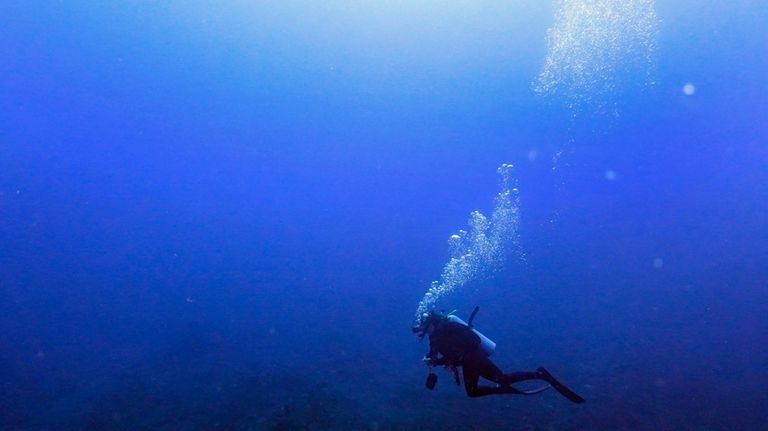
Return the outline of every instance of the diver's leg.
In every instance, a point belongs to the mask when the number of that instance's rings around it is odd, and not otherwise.
[[[521,394],[522,392],[508,385],[503,384],[504,374],[482,352],[474,352],[467,355],[462,364],[462,369],[466,393],[471,397],[477,397],[498,394]],[[485,386],[480,386],[478,383],[481,376],[486,379],[502,385],[497,387]]]
[[[536,372],[516,372],[504,374],[504,384],[508,385],[525,380],[541,380],[545,381],[561,394],[574,403],[585,403],[584,399],[569,388],[562,384],[556,379],[543,367],[539,367]]]
[[[545,368],[540,367],[534,372],[518,372],[508,373],[503,375],[504,380],[503,384],[507,385],[526,380],[541,380],[545,381],[566,398],[575,403],[582,403],[586,402],[583,398],[554,378]]]
[[[504,387],[499,387],[481,386],[478,384],[480,375],[471,366],[467,367],[466,365],[462,367],[465,388],[466,392],[469,397],[479,397],[489,395],[509,393],[518,393],[515,389],[508,386]]]
[[[550,386],[547,386],[531,391],[522,391],[510,386],[514,383],[526,380],[544,380],[561,394],[574,403],[585,403],[584,399],[553,377],[546,369],[540,367],[534,372],[517,372],[505,374],[482,352],[476,351],[468,354],[462,367],[464,376],[466,393],[471,397],[499,394],[517,394],[530,395],[541,392]],[[482,386],[478,385],[479,376],[501,385],[496,387]]]
[[[535,380],[537,379],[544,380],[541,374],[537,372],[512,372],[503,374],[502,383],[507,385],[512,384],[518,382],[529,380]]]
[[[517,382],[528,380],[543,379],[542,375],[538,371],[534,372],[521,372],[503,373],[487,356],[484,355],[473,358],[480,368],[480,375],[484,378],[496,383],[503,385],[510,385]]]
[[[479,393],[479,388],[478,384],[480,375],[473,361],[466,361],[466,359],[462,365],[462,371],[465,389],[468,396],[473,397],[481,396]]]

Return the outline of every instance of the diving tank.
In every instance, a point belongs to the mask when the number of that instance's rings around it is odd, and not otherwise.
[[[496,343],[491,340],[487,337],[472,327],[469,328],[480,338],[481,342],[480,346],[483,351],[489,356],[494,352],[496,347]],[[468,324],[458,317],[452,314],[448,316],[448,321],[457,323],[461,324],[465,326],[469,326]]]

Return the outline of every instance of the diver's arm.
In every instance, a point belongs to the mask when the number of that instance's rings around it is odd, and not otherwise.
[[[446,365],[447,363],[446,359],[447,358],[443,357],[438,358],[437,356],[429,357],[431,356],[425,356],[423,359],[424,363],[429,366],[439,366]]]
[[[425,356],[424,360],[427,365],[434,366],[438,366],[445,365],[446,361],[445,357],[440,357],[438,348],[434,344],[430,339],[430,349],[426,356]]]
[[[429,358],[431,359],[430,363],[432,364],[430,365],[439,366],[446,365],[447,363],[447,361],[445,357],[441,357],[439,358],[435,357],[433,358]]]

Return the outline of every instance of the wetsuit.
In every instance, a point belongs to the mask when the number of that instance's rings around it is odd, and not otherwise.
[[[511,386],[511,384],[526,380],[540,379],[546,381],[562,394],[575,403],[583,403],[583,399],[572,391],[561,384],[550,375],[548,371],[542,368],[532,372],[522,372],[504,373],[489,359],[487,354],[480,348],[481,341],[478,335],[474,333],[470,327],[456,322],[444,321],[436,325],[429,337],[430,350],[427,356],[431,365],[445,365],[453,368],[458,367],[462,368],[465,389],[468,396],[475,397],[498,394],[527,394]],[[480,376],[499,385],[497,386],[482,386],[478,385]]]

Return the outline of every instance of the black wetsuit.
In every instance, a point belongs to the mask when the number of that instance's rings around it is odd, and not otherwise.
[[[439,323],[430,335],[430,350],[427,356],[431,364],[436,366],[443,365],[462,368],[465,390],[469,397],[477,397],[498,394],[526,394],[510,385],[517,382],[536,379],[544,380],[573,402],[579,403],[584,402],[582,398],[555,380],[545,369],[541,368],[532,372],[523,372],[503,373],[489,358],[480,346],[481,342],[480,337],[472,331],[470,327],[456,322],[444,321]],[[497,386],[482,386],[478,385],[480,376],[499,385]]]

